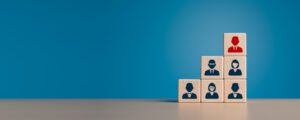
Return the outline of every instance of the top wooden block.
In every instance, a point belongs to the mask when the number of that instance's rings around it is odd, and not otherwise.
[[[246,46],[246,33],[224,33],[224,56],[231,56],[229,55],[236,56],[246,56],[247,51]]]

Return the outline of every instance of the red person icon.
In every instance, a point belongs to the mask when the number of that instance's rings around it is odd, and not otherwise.
[[[241,47],[237,46],[239,44],[239,40],[238,36],[233,36],[232,39],[231,43],[234,45],[232,46],[228,49],[229,54],[230,53],[238,53],[243,52],[243,49]]]

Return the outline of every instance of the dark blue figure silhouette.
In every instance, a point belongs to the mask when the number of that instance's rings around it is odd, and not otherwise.
[[[231,76],[238,76],[242,75],[242,72],[239,68],[239,63],[236,59],[232,61],[231,65],[232,69],[230,69],[229,74]]]
[[[218,93],[215,92],[216,88],[215,84],[214,83],[210,83],[208,87],[209,92],[207,92],[205,98],[208,99],[218,99],[219,98]]]
[[[205,71],[205,73],[206,76],[218,76],[219,75],[219,71],[215,69],[214,69],[216,65],[215,60],[209,60],[208,66],[211,68]]]
[[[231,88],[233,92],[234,93],[230,93],[228,96],[228,99],[243,99],[243,98],[242,94],[238,93],[237,93],[239,89],[239,87],[238,83],[233,83]]]
[[[192,92],[193,88],[193,84],[191,83],[187,83],[186,85],[186,89],[188,92],[183,94],[182,97],[182,99],[197,99],[197,95],[196,94]]]

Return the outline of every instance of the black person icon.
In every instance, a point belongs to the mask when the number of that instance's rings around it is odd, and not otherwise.
[[[218,76],[219,75],[219,71],[215,69],[214,69],[216,65],[216,64],[215,60],[209,60],[208,66],[211,68],[205,71],[205,73],[206,76]]]
[[[243,98],[242,94],[238,93],[239,87],[238,83],[233,83],[231,88],[233,92],[228,95],[228,99],[243,99]]]
[[[187,93],[185,93],[182,95],[182,99],[197,99],[197,95],[196,94],[192,92],[193,88],[193,84],[191,83],[187,83],[186,86]]]
[[[234,59],[231,64],[231,68],[232,67],[229,72],[229,75],[234,76],[238,76],[242,75],[242,71],[239,69],[239,61],[235,59]]]
[[[214,91],[216,91],[216,87],[214,83],[210,83],[208,87],[209,92],[207,92],[205,98],[208,99],[218,99],[219,97],[218,93],[216,92]]]

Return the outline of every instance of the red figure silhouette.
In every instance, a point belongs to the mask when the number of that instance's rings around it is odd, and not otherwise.
[[[243,49],[241,47],[237,46],[239,43],[239,38],[237,36],[233,36],[232,39],[231,43],[234,45],[232,46],[228,49],[229,54],[230,53],[238,53],[243,52]]]

